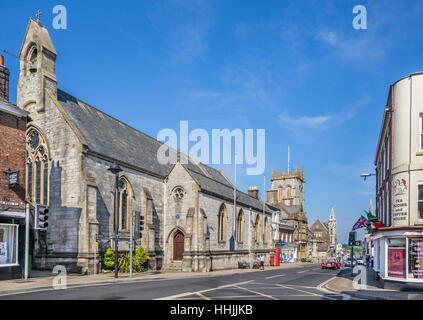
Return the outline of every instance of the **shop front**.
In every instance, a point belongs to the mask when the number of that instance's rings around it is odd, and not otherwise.
[[[407,283],[419,283],[423,285],[423,268],[420,266],[423,261],[423,228],[398,228],[380,232],[373,236],[375,257],[374,255],[374,270],[378,272],[379,276],[383,281]]]
[[[0,280],[4,279],[21,278],[23,269],[22,268],[24,264],[25,222],[25,214],[21,212],[0,211]]]
[[[10,267],[19,265],[18,260],[18,234],[19,234],[18,230],[19,224],[0,224],[0,267]]]

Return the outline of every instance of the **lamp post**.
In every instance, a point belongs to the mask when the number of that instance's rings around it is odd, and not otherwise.
[[[116,160],[108,169],[110,171],[114,174],[115,174],[115,199],[114,212],[115,220],[114,218],[115,224],[114,222],[115,228],[115,278],[118,278],[118,245],[119,233],[118,235],[119,227],[119,218],[118,214],[119,208],[118,209],[119,203],[118,204],[119,194],[119,174],[122,170],[120,166],[118,164]]]

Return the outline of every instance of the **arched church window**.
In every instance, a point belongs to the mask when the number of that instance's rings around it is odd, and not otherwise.
[[[264,224],[264,232],[263,239],[264,244],[267,244],[268,242],[268,219],[266,216]]]
[[[35,128],[29,128],[27,132],[26,145],[26,170],[27,174],[26,179],[26,198],[32,205],[39,204],[44,204],[48,205],[49,187],[49,158],[47,144],[46,140],[42,134]]]
[[[38,51],[36,46],[35,45],[28,51],[27,62],[27,74],[34,73],[37,71],[38,67]]]
[[[237,238],[237,242],[241,243],[243,242],[244,232],[244,213],[242,209],[239,212],[237,222],[237,235],[236,233]]]
[[[131,216],[132,200],[131,202],[132,196],[132,190],[129,183],[125,177],[121,177],[119,181],[119,230],[129,230],[128,225],[129,227],[129,220]]]
[[[260,242],[260,217],[261,216],[257,215],[255,226],[255,234],[254,232],[255,238],[255,242],[258,243]]]
[[[218,217],[218,241],[221,242],[225,241],[226,225],[226,208],[224,204],[222,204],[219,210]]]

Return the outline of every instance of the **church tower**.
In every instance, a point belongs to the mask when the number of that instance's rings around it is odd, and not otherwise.
[[[49,90],[52,95],[57,96],[57,81],[55,71],[57,53],[46,28],[41,23],[40,19],[41,11],[37,15],[38,19],[36,21],[31,18],[28,25],[23,43],[19,54],[20,64],[20,72],[17,91],[17,105],[25,110],[32,112],[43,112],[45,108],[45,95],[47,94],[45,89]]]
[[[300,206],[301,210],[304,210],[305,194],[304,189],[305,179],[305,175],[303,170],[300,171],[299,166],[297,165],[294,172],[289,171],[289,172],[284,171],[282,174],[273,170],[271,182],[272,182],[272,189],[268,191],[267,201],[271,203],[278,204],[283,204],[287,206]]]
[[[328,223],[329,233],[330,242],[329,245],[331,251],[334,252],[336,251],[336,246],[337,242],[336,235],[336,221],[334,209],[332,206]]]

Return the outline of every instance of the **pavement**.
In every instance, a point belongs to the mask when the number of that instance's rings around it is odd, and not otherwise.
[[[423,291],[402,291],[387,289],[383,288],[379,281],[376,280],[376,273],[371,269],[365,269],[366,276],[363,281],[363,286],[358,281],[359,277],[358,273],[353,275],[351,272],[351,268],[345,268],[338,273],[337,277],[328,282],[323,286],[328,290],[360,299],[365,300],[423,300]]]

